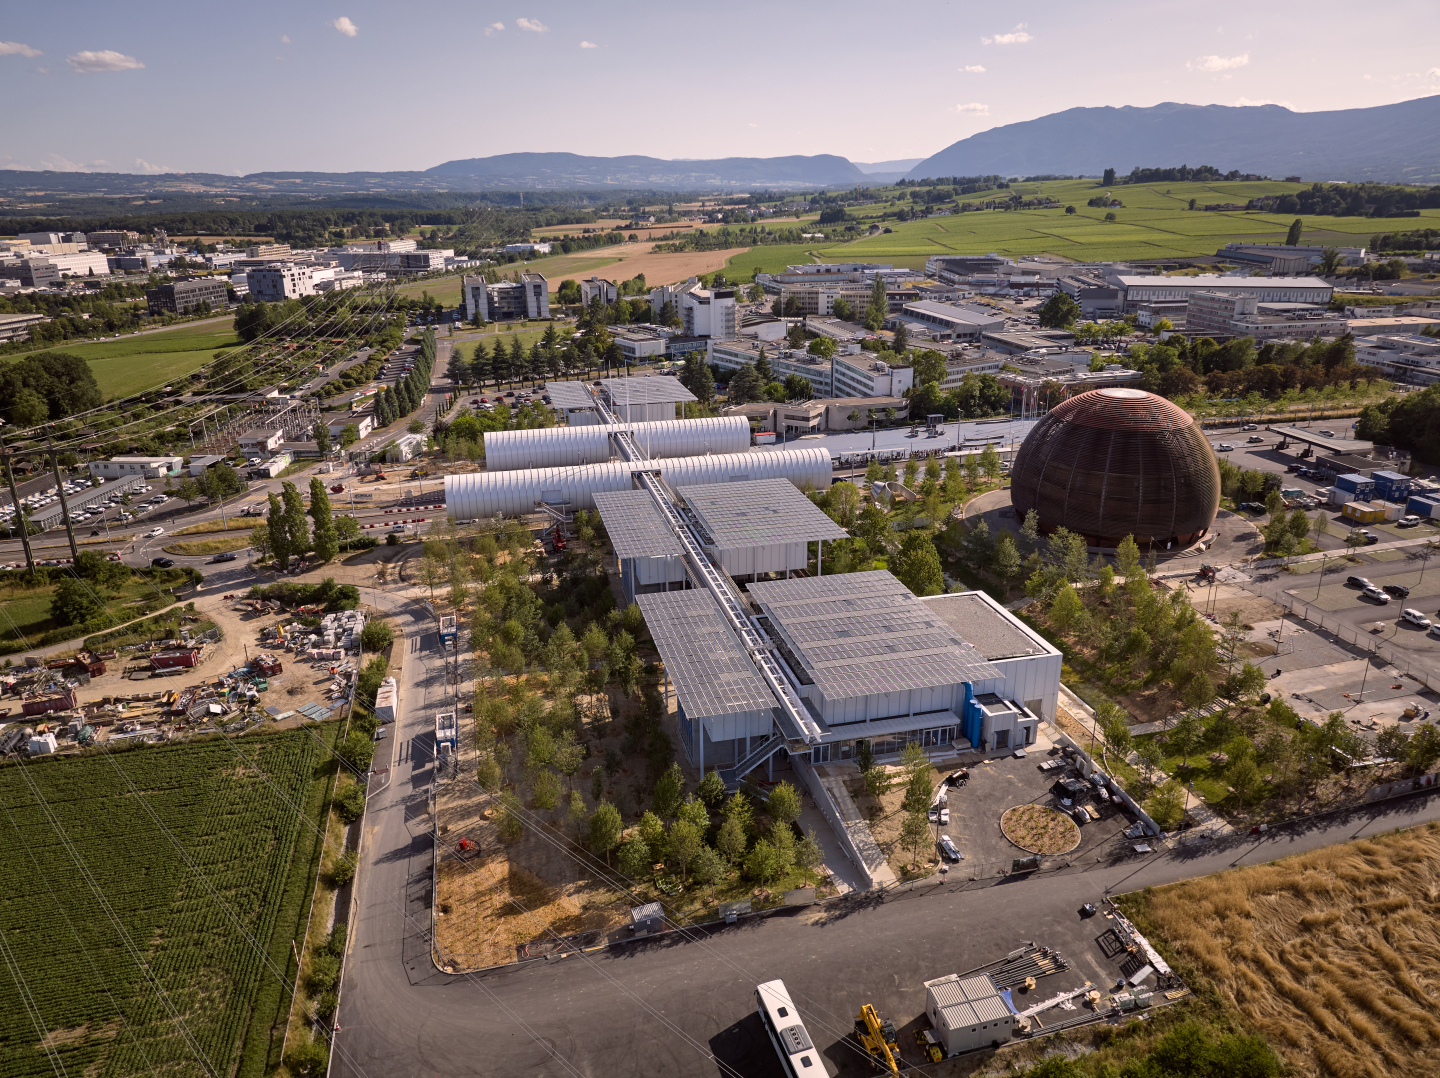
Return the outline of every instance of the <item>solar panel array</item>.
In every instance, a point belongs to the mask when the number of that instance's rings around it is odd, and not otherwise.
[[[678,491],[699,518],[718,549],[770,546],[789,543],[848,538],[848,533],[836,524],[792,483],[782,478],[680,487]]]
[[[998,679],[1003,675],[887,571],[879,571],[754,584],[748,590],[797,654],[819,689],[831,700],[874,694]]]
[[[621,558],[639,558],[683,556],[683,547],[657,509],[648,493],[640,490],[595,492],[594,500],[617,556]]]
[[[710,593],[700,589],[636,595],[637,601],[686,713],[692,719],[758,712],[774,713],[776,700],[733,634]]]
[[[551,407],[571,409],[595,407],[595,402],[584,382],[578,381],[553,381],[547,383],[544,391],[551,399]]]
[[[692,402],[698,399],[674,377],[657,375],[628,378],[602,379],[602,384],[610,400],[617,405],[635,405]]]

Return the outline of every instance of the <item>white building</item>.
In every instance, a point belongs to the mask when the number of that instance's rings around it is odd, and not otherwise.
[[[1123,291],[1123,312],[1130,313],[1137,311],[1140,304],[1168,300],[1187,300],[1196,292],[1238,293],[1251,296],[1260,302],[1302,303],[1319,305],[1328,304],[1333,295],[1333,287],[1317,277],[1246,277],[1205,275],[1182,277],[1117,275],[1107,275],[1106,284]]]
[[[984,333],[1002,331],[1005,324],[1003,318],[997,317],[990,311],[928,301],[919,301],[905,304],[900,313],[891,319],[896,323],[905,322],[909,329],[927,332],[940,340],[955,340],[978,341]]]
[[[375,429],[375,421],[373,413],[366,413],[358,415],[348,415],[327,421],[327,429],[332,438],[338,438],[347,426],[353,425],[357,427],[359,438],[363,439]]]
[[[1428,386],[1440,381],[1440,339],[1420,334],[1383,334],[1357,338],[1355,342],[1355,355],[1357,362],[1377,369],[1396,382]]]
[[[153,479],[178,474],[185,458],[178,456],[146,457],[136,456],[117,456],[103,461],[91,461],[88,466],[91,475],[102,478],[115,478],[137,476]]]
[[[250,267],[247,272],[248,293],[258,301],[277,302],[316,294],[314,279],[315,266],[290,262],[273,262],[268,264]]]
[[[285,442],[284,431],[280,429],[260,429],[243,434],[238,443],[240,449],[246,453],[257,454],[269,453],[279,448]]]
[[[364,286],[365,280],[365,274],[358,270],[326,269],[322,278],[318,272],[314,281],[315,290],[320,293],[347,290]]]
[[[735,371],[746,364],[757,365],[762,349],[773,371],[775,380],[783,383],[787,375],[798,375],[810,382],[814,397],[833,397],[833,362],[799,350],[778,349],[753,340],[738,339],[721,342],[711,341],[709,361],[723,371]]]
[[[582,304],[586,306],[597,299],[603,304],[614,304],[617,300],[619,295],[617,286],[612,282],[602,279],[592,275],[589,279],[580,281],[579,285]]]
[[[998,1047],[1012,1039],[1015,1027],[1015,1013],[987,975],[979,974],[962,979],[958,974],[951,975],[924,982],[926,993],[925,1013],[947,1057],[982,1048]]]
[[[550,255],[553,246],[549,243],[512,243],[504,246],[502,250],[507,253]]]
[[[684,325],[683,334],[692,337],[706,337],[718,340],[731,340],[737,336],[737,318],[735,304],[735,290],[727,288],[707,289],[696,286],[688,289],[682,294],[679,313]]]
[[[467,275],[462,278],[462,302],[467,320],[494,321],[517,319],[548,319],[550,315],[547,282],[542,274],[534,272],[521,273],[519,282],[503,281],[489,284],[483,275]]]
[[[108,257],[101,251],[79,251],[72,253],[53,253],[42,256],[56,268],[62,276],[74,276],[107,275],[109,271]]]
[[[860,352],[847,354],[836,354],[831,363],[832,377],[831,394],[843,397],[876,397],[885,396],[902,397],[914,384],[914,369],[907,366],[893,366],[868,353]]]
[[[781,478],[680,487],[677,491],[700,524],[707,554],[732,577],[757,579],[759,574],[788,573],[807,568],[811,543],[848,538],[848,533],[837,525],[790,482]]]
[[[411,460],[415,455],[423,450],[427,436],[422,433],[404,435],[385,448],[385,458],[387,462],[398,463]]]

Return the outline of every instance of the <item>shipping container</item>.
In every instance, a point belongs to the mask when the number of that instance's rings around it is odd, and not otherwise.
[[[1334,482],[1334,487],[1352,496],[1349,500],[1368,501],[1374,496],[1375,484],[1373,480],[1359,473],[1350,473],[1337,476]]]
[[[1342,514],[1345,518],[1361,523],[1379,523],[1385,519],[1385,507],[1367,502],[1355,501],[1343,505]]]
[[[1373,472],[1371,478],[1374,485],[1374,496],[1387,501],[1403,502],[1411,494],[1412,478],[1393,471],[1381,470]]]
[[[54,711],[61,711],[76,707],[78,703],[78,698],[74,690],[67,690],[63,693],[46,697],[26,700],[22,702],[22,713],[27,716],[39,715]]]
[[[1405,512],[1428,519],[1440,519],[1440,499],[1413,495],[1408,499]]]
[[[159,652],[151,656],[150,660],[152,668],[156,670],[186,668],[193,668],[198,664],[201,648],[182,648]]]

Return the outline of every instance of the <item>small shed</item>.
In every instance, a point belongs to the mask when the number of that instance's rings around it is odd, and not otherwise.
[[[381,724],[396,722],[398,702],[398,688],[395,677],[388,677],[383,680],[376,697],[375,714]]]
[[[994,985],[988,976],[982,974],[963,979],[954,974],[923,983],[926,990],[926,1013],[947,1056],[982,1048],[1002,1045],[1012,1038],[1015,1026],[1015,1012],[1008,999]]]

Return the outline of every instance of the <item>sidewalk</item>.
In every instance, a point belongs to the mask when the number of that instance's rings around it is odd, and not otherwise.
[[[811,806],[807,797],[797,822],[806,834],[813,833],[823,852],[823,860],[819,871],[830,874],[838,894],[867,890],[867,886],[856,868],[842,850],[832,828],[819,811]]]

